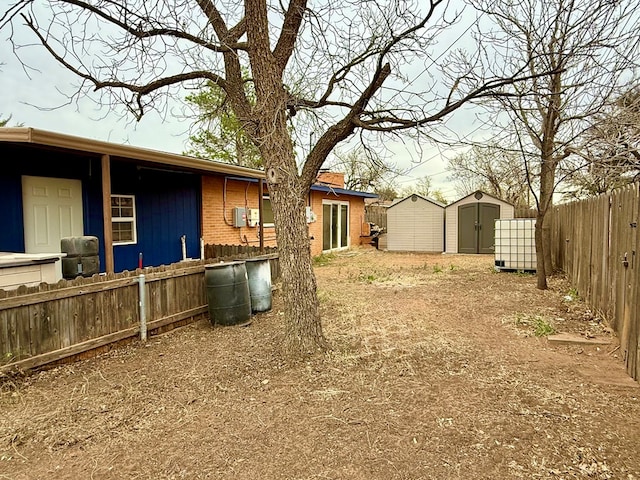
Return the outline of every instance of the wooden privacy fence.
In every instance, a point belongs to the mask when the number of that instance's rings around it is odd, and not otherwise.
[[[12,291],[0,290],[0,372],[33,368],[74,356],[155,330],[192,321],[208,312],[208,306],[204,274],[206,264],[259,255],[258,248],[245,247],[244,251],[205,260],[185,262],[172,265],[108,275],[100,275],[33,287],[22,287]],[[279,262],[277,256],[271,254],[272,280],[279,278]],[[265,249],[267,253],[273,253],[276,249]]]
[[[387,229],[387,207],[379,205],[367,205],[365,208],[365,222],[373,223],[378,226]]]
[[[639,261],[640,237],[638,233],[638,216],[640,208],[640,184],[636,183],[615,191],[594,198],[555,207],[552,216],[552,257],[554,265],[566,273],[572,284],[593,309],[607,320],[618,335],[622,354],[628,374],[636,380],[640,380],[640,268]]]

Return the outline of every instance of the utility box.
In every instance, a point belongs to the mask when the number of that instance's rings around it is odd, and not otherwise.
[[[535,230],[535,219],[529,218],[519,218],[517,219],[497,219],[495,222],[495,270],[528,271],[536,271]]]
[[[317,219],[317,215],[312,211],[310,206],[306,206],[306,222],[308,223],[312,223],[316,221]]]
[[[260,217],[259,213],[259,209],[249,209],[247,219],[249,228],[250,227],[255,227],[259,225]]]
[[[241,207],[234,207],[233,212],[233,227],[245,227],[247,224],[247,219],[246,212],[245,208]]]

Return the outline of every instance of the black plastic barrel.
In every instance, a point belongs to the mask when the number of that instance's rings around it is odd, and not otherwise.
[[[244,260],[205,265],[205,280],[210,320],[213,325],[240,325],[249,323],[251,318],[251,304],[246,266]]]
[[[66,257],[62,257],[62,274],[65,279],[72,279],[78,276],[89,277],[100,272],[99,251],[99,247],[98,238],[94,236],[74,236],[61,238],[61,252],[66,253]]]
[[[251,303],[252,312],[264,312],[272,309],[272,290],[270,261],[268,257],[257,257],[253,258],[249,258],[245,260],[248,279]]]
[[[61,238],[61,251],[67,254],[68,257],[85,256],[91,256],[98,255],[99,251],[99,247],[98,238],[94,236],[74,236],[72,237],[65,237]]]

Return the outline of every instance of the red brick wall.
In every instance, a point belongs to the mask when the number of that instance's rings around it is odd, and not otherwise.
[[[202,176],[202,229],[205,244],[222,244],[259,246],[259,227],[233,227],[233,207],[252,208],[257,209],[259,205],[259,187],[257,183],[233,180],[228,180],[226,187],[226,201],[224,197],[224,178],[216,176]],[[276,246],[274,227],[265,227],[264,231],[265,237],[264,246]]]
[[[223,201],[224,178],[216,176],[202,176],[202,235],[206,244],[250,245],[255,246],[259,245],[259,227],[233,227],[233,207],[259,208],[259,187],[257,183],[233,180],[228,180],[226,188],[226,201]],[[309,233],[312,255],[319,255],[322,251],[322,200],[341,201],[350,201],[350,246],[356,246],[361,244],[362,225],[364,221],[364,199],[360,197],[333,194],[314,191],[310,196],[312,210],[317,216],[317,220],[309,224]],[[271,227],[265,227],[265,246],[276,246],[275,229]]]

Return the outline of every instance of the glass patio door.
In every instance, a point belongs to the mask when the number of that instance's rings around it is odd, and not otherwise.
[[[349,233],[348,229],[349,223],[349,204],[346,202],[333,202],[325,201],[323,204],[323,251],[345,248],[349,247]]]

